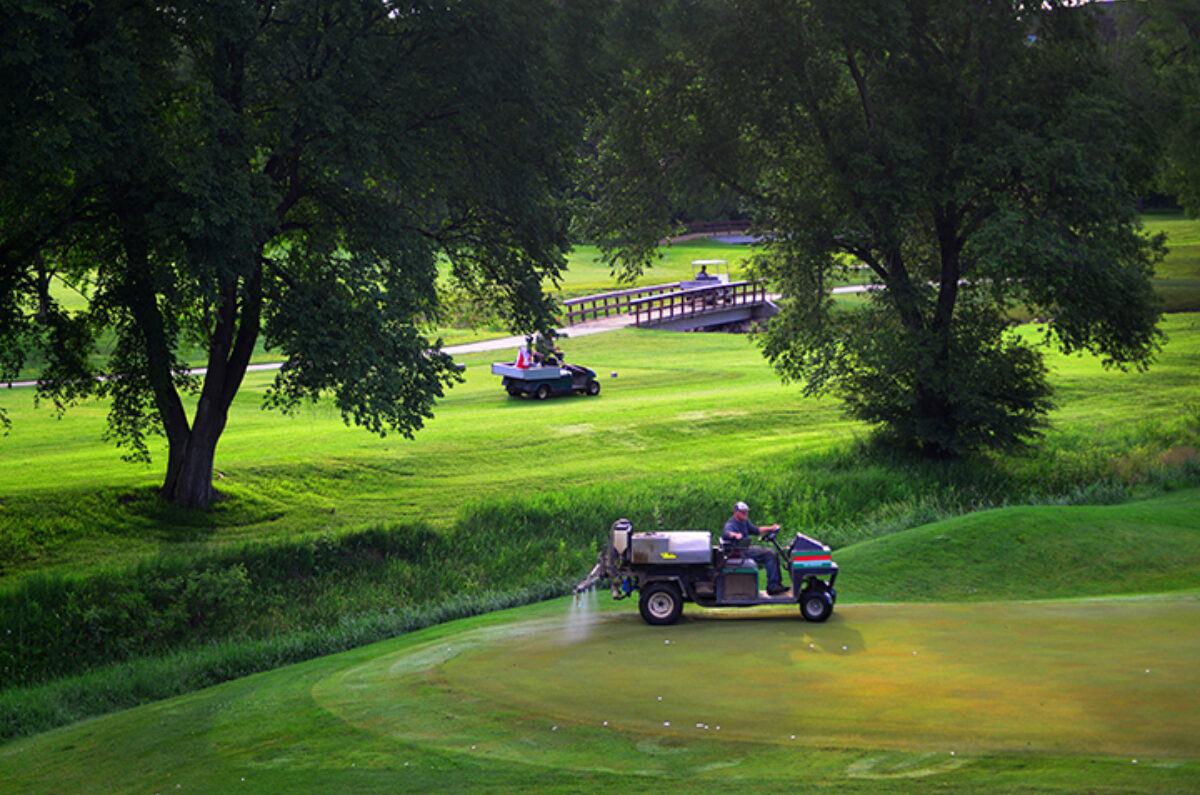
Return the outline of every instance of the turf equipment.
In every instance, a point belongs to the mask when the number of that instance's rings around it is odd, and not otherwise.
[[[596,397],[601,390],[594,370],[577,365],[565,363],[560,350],[555,349],[544,354],[530,352],[533,344],[519,349],[516,360],[511,363],[492,363],[491,374],[502,376],[502,385],[511,397],[530,396],[543,400],[552,395],[578,393]]]
[[[640,590],[639,609],[644,620],[651,625],[673,624],[681,616],[684,603],[690,601],[704,607],[741,607],[766,604],[797,603],[805,620],[820,622],[829,619],[836,599],[834,584],[838,571],[828,546],[798,532],[786,551],[779,545],[776,530],[762,535],[790,565],[782,568],[790,572],[791,586],[776,595],[758,589],[758,565],[733,547],[712,546],[710,533],[689,531],[635,533],[631,522],[623,518],[612,525],[607,543],[593,569],[575,588],[576,595],[602,581],[608,581],[614,599],[623,599]]]

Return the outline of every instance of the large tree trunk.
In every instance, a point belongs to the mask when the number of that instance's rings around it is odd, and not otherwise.
[[[148,382],[168,444],[167,474],[160,494],[170,499],[174,498],[175,485],[186,453],[191,432],[186,412],[175,383],[173,368],[174,359],[157,293],[147,280],[150,271],[148,248],[143,237],[131,231],[124,239],[125,250],[131,264],[129,286],[125,295],[128,307],[141,336],[146,355]]]
[[[229,408],[241,384],[258,335],[261,309],[261,271],[256,269],[240,284],[234,280],[223,288],[217,322],[210,339],[208,366],[191,429],[166,427],[169,444],[168,469],[160,495],[184,508],[207,508],[217,495],[212,483],[216,448],[227,421]]]
[[[216,447],[227,418],[227,406],[223,409],[214,406],[205,410],[198,409],[196,419],[183,447],[178,456],[178,464],[174,472],[168,471],[168,479],[164,484],[161,494],[181,507],[190,508],[207,508],[218,494],[213,486],[213,475]]]

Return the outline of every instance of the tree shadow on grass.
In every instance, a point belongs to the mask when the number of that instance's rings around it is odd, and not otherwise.
[[[209,539],[221,529],[276,521],[284,517],[284,512],[264,500],[240,494],[221,493],[209,508],[202,510],[181,508],[162,498],[153,486],[118,492],[114,500],[117,510],[113,523],[115,528],[143,528],[149,536],[168,544],[201,542]]]

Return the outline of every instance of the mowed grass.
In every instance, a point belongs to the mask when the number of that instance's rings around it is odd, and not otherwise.
[[[890,550],[873,541],[840,551],[839,608],[825,625],[803,622],[794,606],[705,610],[689,605],[678,625],[653,629],[640,621],[633,601],[613,602],[604,591],[577,603],[562,599],[458,621],[0,746],[0,792],[247,791],[594,791],[794,791],[801,780],[806,790],[849,792],[1194,792],[1200,783],[1200,573],[1193,564],[1200,546],[1200,489],[1193,488],[1109,509],[1047,507],[998,511],[898,533]],[[982,601],[925,602],[907,590],[891,603],[892,560],[901,561],[912,583],[979,581]],[[1044,539],[1061,551],[1044,567],[1019,556],[1003,567],[991,551],[1010,548],[1014,537]],[[1007,594],[1044,595],[1056,587],[1099,593],[1159,589],[1141,597],[994,601]],[[1092,535],[1108,546],[1144,548],[1154,559],[1120,558],[1115,569],[1069,562],[1093,560]],[[957,539],[982,553],[948,552],[939,538]],[[1135,582],[1145,566],[1157,566],[1160,579]],[[1047,574],[1067,568],[1066,585]]]
[[[431,422],[410,441],[393,435],[382,439],[345,424],[327,402],[305,407],[290,418],[260,409],[271,373],[251,373],[238,397],[217,453],[217,487],[231,499],[200,515],[176,512],[153,498],[165,453],[161,444],[152,445],[153,465],[123,463],[119,451],[103,442],[105,406],[91,401],[56,419],[48,407],[35,408],[32,390],[13,390],[4,395],[14,427],[0,442],[0,462],[7,475],[0,484],[0,561],[8,570],[61,565],[89,565],[193,545],[217,545],[421,519],[442,527],[466,506],[497,498],[658,481],[668,473],[695,480],[788,465],[797,458],[864,435],[868,429],[843,417],[835,400],[806,398],[795,385],[782,385],[756,348],[743,336],[628,330],[565,341],[569,360],[589,365],[599,372],[603,390],[598,398],[564,397],[541,402],[506,397],[488,363],[507,358],[506,352],[463,356],[465,382],[451,389]],[[1112,451],[1112,470],[1087,476],[1119,475],[1123,460],[1132,471],[1174,445],[1182,425],[1196,424],[1200,402],[1200,315],[1169,315],[1164,326],[1170,338],[1157,363],[1145,373],[1105,371],[1093,357],[1049,356],[1061,407],[1052,416],[1050,455],[1061,455],[1063,468],[1078,465],[1072,451]]]
[[[1149,233],[1167,233],[1169,250],[1164,260],[1156,266],[1154,285],[1163,300],[1164,309],[1169,312],[1194,311],[1200,304],[1200,219],[1190,219],[1180,215],[1147,215],[1142,218]]]
[[[261,400],[273,374],[251,374],[237,399],[217,454],[218,488],[234,499],[203,518],[177,522],[148,496],[159,479],[164,449],[156,445],[154,466],[125,464],[117,451],[101,442],[105,406],[90,402],[55,420],[48,408],[35,409],[30,389],[5,394],[14,428],[0,443],[0,461],[9,474],[0,485],[0,534],[21,533],[42,564],[94,559],[92,551],[73,546],[86,536],[119,552],[155,552],[164,541],[163,524],[178,524],[179,540],[223,542],[422,518],[439,525],[450,520],[467,502],[608,481],[651,479],[685,459],[696,473],[830,443],[852,432],[832,401],[805,400],[780,382],[744,336],[622,331],[565,342],[570,359],[598,370],[604,388],[599,398],[565,397],[540,402],[508,398],[490,371],[490,361],[510,359],[510,352],[464,356],[465,382],[450,391],[431,422],[410,441],[396,435],[383,439],[346,425],[327,403],[306,407],[294,418],[260,410]],[[115,535],[97,541],[107,529]]]
[[[692,263],[698,260],[724,260],[726,265],[709,267],[712,273],[727,273],[732,281],[746,278],[746,265],[754,253],[754,246],[724,243],[707,238],[694,238],[659,247],[660,258],[631,282],[619,281],[602,261],[599,249],[589,245],[580,245],[573,249],[568,259],[568,267],[561,288],[564,295],[568,297],[660,284],[689,279],[695,274],[696,270]]]
[[[838,559],[848,572],[838,584],[855,601],[939,602],[965,600],[1017,600],[1153,593],[1200,588],[1200,492],[1192,489],[1154,498],[1107,506],[1017,506],[956,517],[855,545],[841,552]]]

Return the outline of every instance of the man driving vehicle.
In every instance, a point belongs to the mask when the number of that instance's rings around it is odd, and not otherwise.
[[[722,547],[730,551],[734,549],[743,556],[754,560],[766,568],[768,583],[767,592],[771,595],[776,595],[787,590],[781,583],[779,563],[775,551],[761,547],[750,547],[749,537],[755,535],[763,535],[777,531],[781,527],[777,524],[765,527],[757,527],[748,521],[749,507],[745,502],[740,501],[735,504],[733,516],[725,523],[721,536]]]

